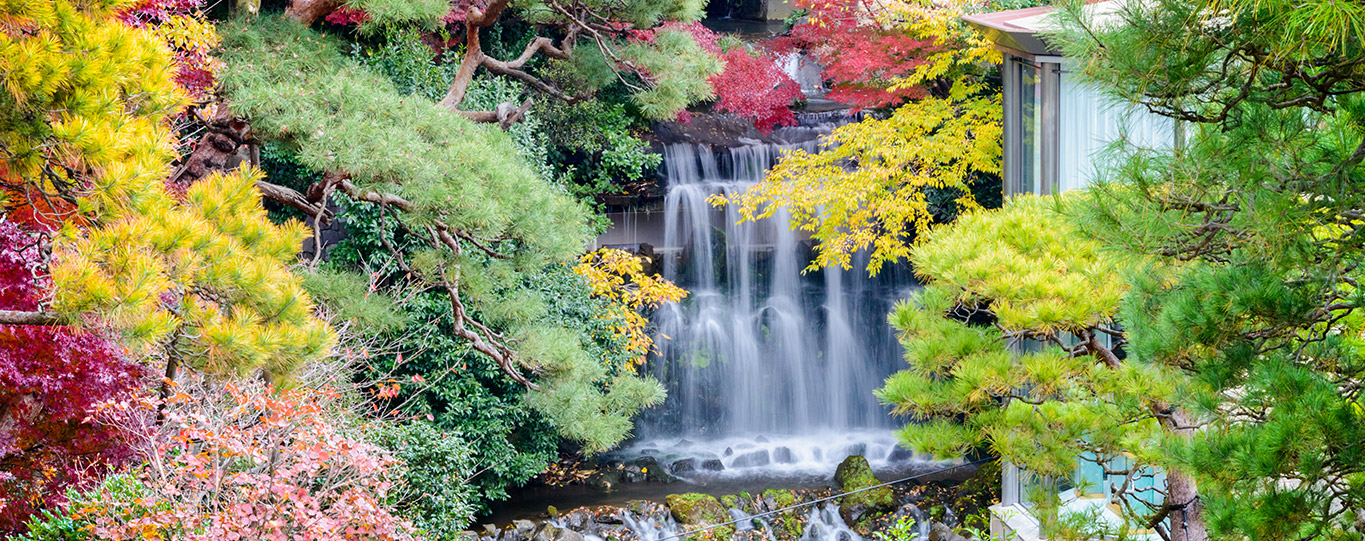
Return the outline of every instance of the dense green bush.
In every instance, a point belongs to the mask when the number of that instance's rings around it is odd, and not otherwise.
[[[91,538],[90,528],[93,523],[70,510],[83,508],[102,499],[116,499],[121,501],[136,502],[147,496],[147,488],[135,478],[127,475],[113,475],[103,480],[99,485],[84,491],[69,489],[66,495],[67,503],[55,509],[44,509],[27,524],[28,531],[24,534],[16,537],[14,541],[85,541]],[[145,508],[148,514],[161,509]]]
[[[412,422],[392,425],[383,425],[371,435],[374,441],[394,454],[403,464],[401,473],[402,483],[396,486],[393,496],[398,513],[412,522],[429,540],[454,540],[464,526],[472,520],[476,507],[477,495],[474,487],[468,483],[476,474],[476,462],[470,446],[461,434],[439,430],[430,423]]]

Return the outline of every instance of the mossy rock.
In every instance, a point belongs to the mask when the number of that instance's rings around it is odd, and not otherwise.
[[[860,492],[842,497],[840,501],[840,514],[846,524],[857,526],[866,523],[863,518],[893,511],[897,503],[893,489],[888,486]],[[863,489],[881,484],[880,480],[874,475],[866,458],[860,455],[850,455],[838,467],[835,474],[835,481],[839,488],[845,492]]]
[[[805,527],[805,522],[802,516],[795,512],[787,512],[780,515],[774,522],[775,536],[778,541],[795,541],[801,538],[804,533]]]
[[[730,522],[730,515],[715,497],[699,493],[671,494],[666,497],[666,503],[674,519],[687,530],[695,530],[702,527]],[[729,539],[734,532],[734,527],[729,525],[710,529],[687,537],[690,540],[706,539],[723,541]]]
[[[706,525],[727,522],[729,517],[725,509],[715,497],[701,493],[671,494],[665,498],[672,515],[680,524],[691,525]]]
[[[786,490],[768,489],[763,492],[763,499],[774,504],[774,509],[788,507],[796,504],[798,499],[795,493],[790,490]]]

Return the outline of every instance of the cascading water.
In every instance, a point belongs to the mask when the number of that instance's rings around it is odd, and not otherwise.
[[[798,541],[861,541],[865,539],[846,524],[840,516],[837,503],[815,504],[800,512],[805,516],[804,528]],[[676,541],[693,538],[688,531],[669,516],[639,515],[626,511],[620,515],[621,522],[641,541]],[[737,508],[729,508],[728,513],[734,522],[733,529],[742,532],[756,531],[762,535],[745,538],[777,539],[776,529],[770,517],[751,515]],[[915,506],[908,506],[896,512],[896,518],[904,516],[913,520],[914,528],[911,533],[915,539],[928,539],[930,519]],[[604,541],[601,536],[589,534],[583,537],[588,541]],[[566,526],[562,521],[555,525],[562,527]]]
[[[682,143],[665,146],[663,172],[666,180],[662,256],[662,274],[691,292],[683,302],[662,307],[654,314],[662,360],[651,363],[654,375],[669,387],[668,403],[644,415],[637,442],[626,453],[658,454],[678,465],[673,469],[742,475],[741,469],[756,467],[828,475],[839,460],[852,453],[865,454],[875,467],[909,459],[909,453],[896,449],[890,430],[893,421],[872,393],[900,364],[900,348],[886,318],[894,303],[916,285],[905,268],[887,268],[873,280],[856,261],[853,270],[827,269],[802,273],[811,259],[811,243],[805,234],[788,230],[786,215],[743,224],[735,206],[717,209],[708,202],[709,196],[738,194],[761,180],[783,150],[818,151],[818,137],[850,117],[844,113],[804,114],[798,126],[776,130],[765,142],[741,139],[738,146],[720,147]]]

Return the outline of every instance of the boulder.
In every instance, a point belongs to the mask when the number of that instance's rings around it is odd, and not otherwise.
[[[604,490],[610,490],[620,484],[622,475],[620,470],[614,469],[607,469],[605,470],[600,470],[590,475],[585,481],[587,485]]]
[[[712,471],[716,472],[723,471],[725,468],[721,460],[717,459],[709,459],[702,462],[701,469],[705,471]]]
[[[738,468],[757,467],[769,465],[771,461],[769,454],[767,450],[758,450],[741,455],[737,457],[732,461],[731,466]]]
[[[758,435],[754,440],[755,442],[760,443],[765,443],[769,442],[769,439],[762,435]]]
[[[640,468],[640,473],[644,476],[644,480],[653,482],[670,483],[678,480],[663,466],[658,458],[650,456],[645,456],[636,460],[633,464]]]
[[[705,494],[695,493],[668,495],[665,499],[672,517],[686,529],[693,530],[702,527],[725,523],[731,520],[730,515],[715,497]],[[733,526],[725,526],[712,529],[707,537],[713,539],[727,539],[734,531]]]
[[[532,541],[584,541],[582,534],[566,528],[561,528],[547,523],[532,537]]]
[[[903,462],[908,461],[914,457],[914,452],[899,446],[896,446],[886,459],[890,462]]]
[[[631,482],[631,483],[643,481],[646,479],[645,469],[640,466],[635,464],[631,464],[623,469],[621,479],[626,482]]]
[[[683,474],[696,471],[697,467],[697,462],[695,458],[685,458],[673,462],[671,465],[672,472],[675,474]]]
[[[674,519],[681,524],[690,525],[703,525],[716,524],[729,521],[728,514],[715,497],[700,493],[687,493],[685,494],[675,494],[666,496],[666,503]]]
[[[876,515],[893,511],[896,507],[896,499],[893,489],[888,486],[847,495],[840,498],[840,514],[845,523],[855,527],[863,519]],[[836,469],[835,480],[836,487],[845,492],[863,489],[881,484],[880,480],[874,475],[866,458],[861,455],[853,455],[846,458]]]
[[[773,451],[772,456],[773,461],[779,464],[793,464],[796,462],[794,454],[788,447],[778,447]]]
[[[969,539],[954,532],[948,527],[941,523],[936,522],[931,525],[928,536],[928,541],[969,541]]]
[[[729,447],[727,447],[721,456],[728,457],[734,454],[734,452],[733,448]]]

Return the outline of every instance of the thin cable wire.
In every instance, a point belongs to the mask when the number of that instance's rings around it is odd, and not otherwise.
[[[975,466],[996,460],[992,458],[980,460],[922,473],[901,479],[838,494],[765,512],[747,516],[743,518],[704,527],[699,529],[660,538],[656,541],[664,541],[684,537],[716,528],[734,524],[760,517],[820,503],[853,494],[902,483],[935,474],[947,472],[970,466]]]

